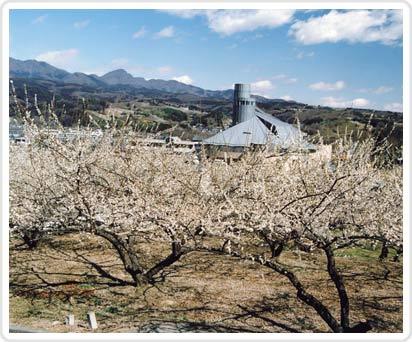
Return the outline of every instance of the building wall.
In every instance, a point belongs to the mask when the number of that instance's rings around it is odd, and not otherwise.
[[[255,111],[256,101],[251,97],[250,88],[250,84],[235,84],[234,96],[233,109],[233,118],[232,125],[235,125],[241,122],[244,122],[254,117]]]

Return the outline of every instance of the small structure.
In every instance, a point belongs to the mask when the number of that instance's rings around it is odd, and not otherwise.
[[[292,147],[297,147],[309,150],[316,149],[314,145],[310,144],[304,140],[302,132],[292,125],[284,122],[271,115],[266,113],[257,107],[255,99],[251,97],[250,88],[250,84],[235,84],[233,105],[232,126],[225,130],[220,132],[215,135],[204,140],[203,144],[208,145],[223,146],[230,147],[230,150],[241,150],[246,147],[257,146],[261,145],[275,147],[282,149],[288,149]]]
[[[69,314],[68,316],[67,314],[65,321],[66,325],[70,326],[74,326],[75,324],[75,319],[73,314]]]
[[[19,124],[16,120],[10,119],[9,126],[9,141],[12,142],[18,143],[19,142],[24,142],[26,141],[25,136],[24,129],[23,125]]]
[[[168,149],[176,153],[194,153],[200,144],[200,142],[196,141],[183,140],[176,136],[166,136],[168,137],[156,138],[149,138],[149,137],[137,139],[136,142],[138,144],[144,146]]]
[[[95,314],[93,311],[89,311],[87,314],[88,323],[90,328],[90,329],[94,330],[98,328],[98,326]]]

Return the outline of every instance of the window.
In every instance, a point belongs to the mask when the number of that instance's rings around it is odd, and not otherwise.
[[[277,133],[276,126],[271,124],[271,123],[268,122],[259,117],[258,117],[261,122],[275,135],[277,135]]]

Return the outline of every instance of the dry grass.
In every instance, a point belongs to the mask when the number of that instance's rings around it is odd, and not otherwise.
[[[193,253],[184,257],[181,261],[163,272],[164,279],[153,286],[138,288],[116,285],[113,281],[100,277],[93,266],[95,262],[116,277],[128,279],[114,250],[102,240],[89,236],[71,235],[52,239],[33,251],[11,249],[10,262],[10,323],[45,329],[56,332],[87,332],[86,313],[90,310],[95,311],[99,325],[98,332],[118,332],[135,331],[153,323],[184,323],[187,329],[223,332],[328,332],[328,328],[311,308],[297,300],[295,291],[285,278],[255,263],[241,261],[224,256],[201,253]],[[375,258],[341,257],[336,261],[344,273],[351,301],[352,323],[364,319],[373,319],[376,325],[372,332],[402,332],[402,264],[389,262],[379,263]],[[306,284],[311,292],[323,300],[336,314],[339,310],[333,285],[324,271],[323,257],[314,255],[301,259],[293,252],[287,251],[280,261],[295,267],[301,280]],[[64,317],[69,313],[74,313],[77,327],[70,329],[64,325]],[[158,245],[154,251],[152,246],[145,246],[149,254],[167,253],[165,246]]]

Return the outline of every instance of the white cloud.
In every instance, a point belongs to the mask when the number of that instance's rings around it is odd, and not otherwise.
[[[323,105],[331,107],[335,107],[342,108],[340,107],[360,108],[368,106],[370,102],[367,99],[363,98],[358,98],[351,100],[345,100],[341,98],[327,97],[323,97],[321,100],[323,101]]]
[[[188,75],[184,75],[177,77],[173,77],[173,80],[183,83],[190,85],[194,82],[193,81]]]
[[[90,20],[85,20],[83,21],[74,22],[73,24],[73,27],[77,29],[82,29],[86,27],[90,24]]]
[[[241,32],[252,31],[263,28],[274,28],[285,24],[291,22],[295,10],[167,10],[168,13],[187,19],[197,16],[202,16],[206,17],[209,28],[215,32],[226,36]]]
[[[341,41],[346,41],[351,43],[366,42],[380,42],[384,44],[393,44],[398,42],[402,37],[402,10],[356,10],[342,11],[333,10],[322,16],[312,17],[305,21],[297,21],[290,28],[289,33],[299,42],[306,45],[329,42],[333,43]]]
[[[260,80],[262,81],[258,81],[251,83],[251,87],[252,93],[262,96],[266,97],[270,97],[269,92],[275,88],[275,87],[270,80]]]
[[[38,55],[35,59],[37,60],[46,62],[52,65],[60,68],[69,69],[73,69],[73,63],[80,52],[76,49],[72,48],[73,49],[64,50],[48,51]]]
[[[148,32],[144,26],[142,27],[137,31],[133,33],[132,38],[134,39],[138,39],[144,37],[147,33]]]
[[[252,89],[255,90],[268,90],[273,89],[273,85],[271,81],[269,80],[263,80],[261,81],[257,81],[251,84]]]
[[[334,83],[327,83],[322,81],[320,82],[314,83],[309,85],[309,88],[313,89],[311,90],[330,91],[340,90],[343,89],[345,86],[345,82],[343,81],[338,81]]]
[[[286,101],[293,101],[293,98],[289,95],[285,95],[279,98],[282,99]]]
[[[390,92],[394,89],[391,87],[383,86],[381,86],[377,88],[372,91],[376,94],[382,94]]]
[[[39,24],[44,22],[47,17],[47,15],[43,15],[36,17],[32,22],[32,24]]]
[[[214,31],[223,35],[231,35],[238,32],[251,31],[261,28],[274,28],[290,22],[293,18],[294,10],[223,10],[208,14],[208,26]]]
[[[403,107],[402,103],[394,102],[392,103],[386,104],[384,107],[385,110],[396,112],[403,112]]]
[[[282,74],[278,74],[273,77],[274,80],[279,80],[283,82],[283,83],[290,84],[295,83],[299,80],[296,78],[286,76],[288,75]]]
[[[175,35],[175,31],[173,26],[170,26],[166,27],[161,30],[154,35],[155,38],[170,38],[174,36]]]
[[[369,105],[369,100],[368,100],[364,98],[356,98],[351,101],[353,107],[365,107]]]

